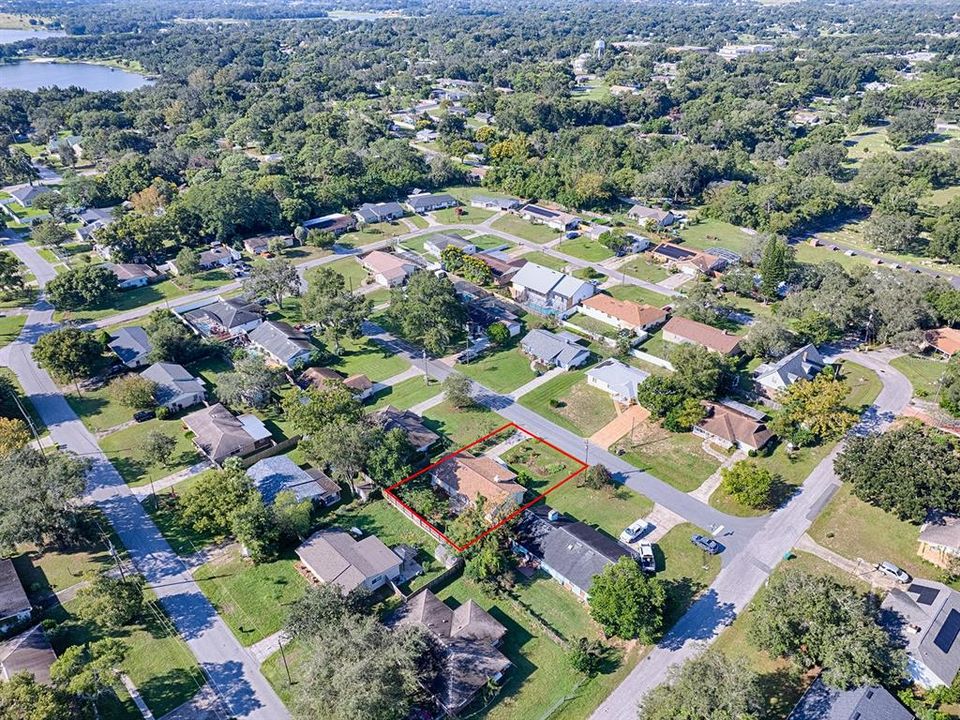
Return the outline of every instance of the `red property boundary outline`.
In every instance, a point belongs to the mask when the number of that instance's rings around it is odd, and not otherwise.
[[[502,526],[584,471],[589,467],[585,462],[513,422],[509,422],[461,448],[444,456],[438,460],[385,489],[384,492],[457,551],[462,552]],[[574,471],[547,489],[531,501],[521,506],[462,546],[454,542],[425,518],[404,502],[392,491],[443,463],[511,427],[542,443],[577,463],[579,467]]]

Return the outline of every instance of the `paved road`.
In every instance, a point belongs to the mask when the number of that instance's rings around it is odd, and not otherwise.
[[[676,624],[667,635],[634,669],[594,713],[590,720],[635,720],[637,703],[649,691],[666,680],[669,669],[688,660],[703,651],[751,600],[786,553],[794,547],[838,488],[840,482],[833,470],[833,459],[842,447],[842,443],[810,473],[799,491],[788,504],[763,520],[763,525],[750,541],[721,571],[712,585]],[[900,413],[910,400],[912,392],[908,379],[887,364],[885,354],[849,352],[841,356],[877,371],[883,383],[881,392],[859,429],[881,429]]]
[[[40,287],[44,286],[57,275],[54,267],[41,257],[36,249],[27,243],[26,240],[12,231],[0,231],[0,240],[6,248],[10,249],[13,253],[28,269],[35,277]]]

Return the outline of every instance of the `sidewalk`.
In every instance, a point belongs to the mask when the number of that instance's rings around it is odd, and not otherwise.
[[[736,462],[740,460],[746,459],[747,455],[742,450],[738,450],[731,455],[722,459],[722,463],[713,474],[709,477],[697,488],[689,493],[689,495],[707,504],[711,495],[715,492],[722,482],[722,470],[730,467]],[[704,442],[705,450],[708,443]]]
[[[523,385],[507,395],[511,400],[516,400],[526,394],[556,377],[565,372],[562,368],[554,368],[537,377]]]
[[[859,580],[869,583],[872,587],[888,590],[896,586],[896,582],[877,571],[875,566],[865,559],[850,560],[817,543],[808,533],[804,533],[796,543],[795,549],[810,553],[854,577]]]
[[[151,495],[154,491],[158,492],[162,490],[173,486],[189,478],[199,474],[213,467],[213,464],[209,460],[204,460],[192,466],[174,473],[154,482],[152,486],[149,484],[137,487],[132,487],[131,491],[141,502]]]

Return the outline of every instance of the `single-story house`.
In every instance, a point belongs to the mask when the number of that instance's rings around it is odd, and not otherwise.
[[[518,554],[534,563],[584,602],[588,602],[590,589],[594,577],[624,556],[636,559],[637,555],[632,549],[605,535],[587,524],[562,516],[542,502],[523,512],[517,530],[518,535],[514,546]]]
[[[671,225],[678,219],[671,211],[637,204],[632,206],[627,213],[627,217],[641,224],[650,227],[664,228]]]
[[[497,649],[506,632],[506,628],[470,599],[453,610],[428,589],[424,588],[407,599],[395,612],[387,622],[390,627],[418,626],[428,631],[439,647],[441,668],[428,689],[445,714],[454,715],[467,706],[481,690],[499,682],[512,663]]]
[[[273,444],[271,433],[259,418],[250,414],[235,416],[223,404],[218,403],[194,412],[184,417],[182,421],[186,428],[194,434],[193,442],[200,451],[213,462],[219,465],[228,458],[234,456],[241,457],[252,454]]]
[[[253,346],[275,364],[290,368],[308,360],[316,349],[307,335],[284,322],[267,320],[259,324],[247,333],[247,337]]]
[[[566,317],[585,299],[594,295],[596,291],[595,285],[589,282],[528,261],[513,277],[511,283],[511,294],[513,298],[538,314]]]
[[[234,249],[225,245],[217,244],[200,253],[198,259],[200,268],[206,270],[218,267],[225,267],[241,260],[242,257],[240,253]]]
[[[460,204],[458,200],[451,195],[444,193],[421,193],[408,196],[406,203],[414,213],[421,214],[441,209],[456,207]]]
[[[582,301],[578,312],[623,330],[627,330],[637,334],[651,331],[666,321],[668,316],[665,310],[646,304],[642,304],[631,301],[617,299],[607,294],[599,293]]]
[[[847,690],[840,690],[827,687],[819,677],[804,694],[786,720],[915,720],[914,715],[901,704],[891,693],[881,686],[863,686]]]
[[[38,624],[0,644],[0,672],[4,681],[9,681],[19,673],[26,673],[32,676],[38,683],[50,685],[50,669],[57,657],[42,626]]]
[[[726,356],[732,356],[740,353],[740,338],[727,332],[702,323],[678,316],[674,316],[663,326],[663,337],[664,341],[676,344],[690,343],[702,346]]]
[[[394,287],[403,284],[418,268],[415,264],[397,255],[379,250],[374,250],[362,258],[361,263],[373,276],[376,282],[385,287]]]
[[[14,202],[21,206],[24,209],[31,207],[37,198],[52,191],[52,188],[45,185],[39,185],[25,184],[13,187],[5,188],[5,192],[10,195]]]
[[[667,264],[677,263],[687,261],[695,257],[699,252],[687,249],[671,243],[659,243],[651,252],[654,260]]]
[[[115,275],[117,279],[117,287],[120,289],[129,289],[143,287],[158,279],[159,275],[156,271],[147,264],[139,263],[123,263],[119,264],[110,264],[108,267]]]
[[[306,370],[299,376],[298,381],[299,386],[305,389],[310,386],[320,389],[328,382],[342,382],[344,386],[353,391],[358,400],[363,400],[373,394],[374,384],[366,375],[360,373],[345,377],[337,371],[330,368],[313,367]]]
[[[298,501],[308,500],[327,506],[332,505],[339,501],[341,490],[339,485],[320,470],[304,470],[287,455],[277,455],[258,461],[247,469],[246,473],[262,496],[265,503],[272,503],[280,492],[286,491],[292,492]]]
[[[373,534],[358,541],[348,533],[340,530],[327,529],[316,532],[296,549],[296,553],[305,567],[322,583],[335,583],[344,595],[357,588],[373,591],[399,578],[402,559]]]
[[[48,153],[59,156],[63,146],[69,147],[73,152],[78,160],[83,158],[84,151],[83,148],[83,137],[76,135],[68,135],[63,137],[55,137],[50,140],[47,145],[47,149]]]
[[[774,436],[763,421],[764,414],[740,403],[717,403],[705,401],[704,405],[707,411],[706,417],[693,427],[693,434],[707,439],[725,448],[736,447],[745,451],[758,450],[765,446]]]
[[[108,346],[127,367],[132,368],[140,367],[149,363],[149,357],[153,349],[146,330],[140,326],[121,327],[113,332]]]
[[[576,229],[581,221],[579,217],[562,211],[545,207],[541,205],[530,203],[522,207],[518,212],[525,219],[533,223],[543,224],[562,232]]]
[[[271,252],[270,248],[271,244],[281,244],[282,247],[287,248],[292,247],[295,242],[294,238],[289,235],[262,235],[248,238],[243,241],[244,249],[249,253],[253,255],[262,255],[266,253]]]
[[[510,283],[519,270],[529,262],[521,257],[513,259],[508,257],[498,257],[494,254],[489,252],[480,252],[473,256],[480,260],[490,268],[494,282],[498,287],[503,287]]]
[[[360,206],[353,214],[357,221],[369,224],[391,221],[401,218],[406,214],[405,210],[398,202],[392,202],[374,203],[366,203]]]
[[[579,337],[570,333],[564,332],[556,333],[540,328],[529,331],[521,341],[521,348],[524,353],[541,364],[557,367],[567,370],[578,367],[589,360],[590,351],[578,343]]]
[[[649,377],[649,373],[625,364],[613,357],[600,363],[587,371],[586,375],[588,384],[610,394],[618,403],[627,404],[635,401],[637,396],[637,387]]]
[[[218,298],[206,305],[183,312],[183,318],[202,335],[207,336],[227,335],[233,337],[249,332],[263,322],[263,312],[261,306],[238,297],[225,300]]]
[[[335,236],[339,236],[356,228],[357,224],[357,220],[354,216],[341,213],[334,213],[308,220],[303,223],[303,227],[308,230],[315,230],[329,232]]]
[[[76,239],[81,242],[92,242],[94,232],[103,227],[110,225],[114,220],[114,214],[117,207],[109,207],[105,208],[88,208],[76,216],[81,224],[75,231]]]
[[[753,377],[760,391],[770,398],[781,392],[798,380],[812,380],[814,376],[824,369],[825,361],[815,345],[809,344],[794,351],[777,361],[768,363],[763,363],[754,370]]]
[[[447,247],[452,246],[457,248],[466,254],[472,254],[476,253],[477,249],[475,245],[469,241],[457,235],[450,233],[438,233],[428,237],[424,243],[424,250],[440,259],[443,250]]]
[[[889,591],[881,606],[890,620],[889,631],[904,643],[908,658],[907,671],[911,679],[920,686],[928,688],[952,684],[960,668],[960,643],[956,642],[960,629],[960,594],[941,583],[930,580],[915,580],[904,589],[896,587]]]
[[[960,517],[953,515],[949,515],[939,511],[931,511],[921,527],[918,540],[919,544],[917,554],[922,558],[942,568],[948,568],[960,555]]]
[[[5,633],[16,626],[29,620],[31,616],[32,607],[12,561],[3,557],[0,561],[0,633]]]
[[[494,197],[482,195],[475,195],[471,198],[470,205],[473,207],[498,211],[502,211],[515,209],[519,207],[521,203],[519,199],[508,197]]]
[[[476,457],[466,452],[442,462],[431,471],[432,483],[444,491],[451,499],[451,505],[455,511],[463,510],[478,499],[482,497],[488,521],[497,518],[518,507],[522,504],[525,488],[516,481],[517,475],[508,468],[502,465],[492,458],[483,456]]]
[[[504,303],[490,293],[469,300],[465,304],[469,323],[473,326],[472,331],[486,331],[491,325],[499,323],[506,327],[511,338],[516,336],[522,331],[522,325],[517,315],[506,307]]]
[[[153,364],[141,373],[141,377],[151,381],[157,386],[155,397],[158,404],[174,412],[205,401],[206,397],[206,391],[201,381],[196,378],[182,366],[174,363],[159,362]]]
[[[401,410],[389,405],[374,413],[373,417],[380,423],[384,430],[389,431],[395,428],[399,428],[403,430],[413,448],[422,453],[426,452],[436,443],[440,440],[440,436],[428,428],[423,422],[421,416],[410,410]]]
[[[724,257],[718,257],[707,253],[690,250],[671,243],[661,243],[652,252],[653,259],[689,275],[712,275],[721,271],[727,266],[728,262]]]
[[[925,341],[927,346],[931,347],[939,353],[948,358],[960,351],[960,329],[945,327],[930,330],[925,333]]]

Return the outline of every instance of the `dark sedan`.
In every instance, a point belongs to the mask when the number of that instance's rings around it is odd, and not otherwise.
[[[691,538],[691,542],[702,550],[712,555],[716,555],[722,551],[723,547],[714,539],[697,534],[694,534]]]

